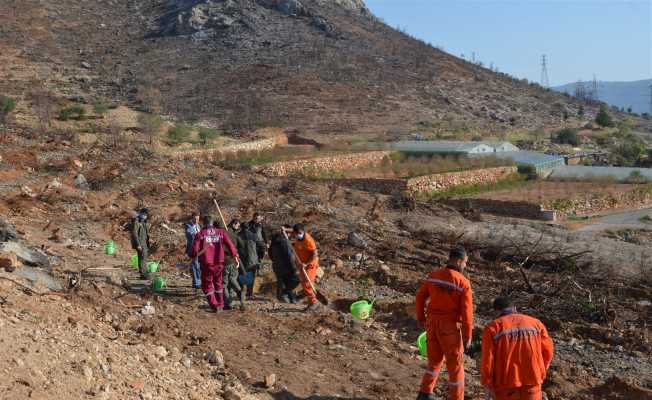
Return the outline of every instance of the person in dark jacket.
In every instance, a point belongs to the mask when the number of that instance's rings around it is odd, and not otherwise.
[[[246,227],[253,235],[256,246],[259,261],[263,260],[267,252],[267,239],[263,225],[264,219],[262,215],[257,212],[253,216],[252,220],[248,223]]]
[[[186,254],[191,257],[193,241],[196,234],[201,230],[200,221],[200,216],[198,212],[194,212],[191,217],[190,221],[184,225],[184,229],[187,243],[186,248]],[[197,258],[191,258],[191,263],[192,283],[192,287],[196,289],[201,289],[201,275],[199,262]]]
[[[147,224],[148,214],[148,210],[144,208],[139,211],[139,212],[134,220],[131,235],[132,247],[137,251],[139,262],[139,271],[142,279],[149,279],[150,275],[147,269],[147,260],[149,253],[150,245],[150,241]]]
[[[297,299],[293,290],[300,285],[300,281],[297,275],[295,263],[295,254],[292,244],[288,238],[286,232],[291,230],[292,228],[288,226],[282,226],[280,231],[273,234],[269,250],[269,256],[272,261],[272,267],[277,279],[277,297],[281,302],[296,304]]]
[[[242,263],[245,273],[239,277],[240,284],[247,287],[247,296],[250,300],[253,299],[253,290],[258,271],[260,268],[260,260],[256,240],[256,235],[246,228],[242,226],[238,233],[240,247],[238,250],[241,256]]]
[[[217,312],[223,310],[224,306],[224,299],[222,275],[224,266],[225,257],[225,247],[236,258],[236,262],[239,262],[238,253],[227,232],[223,229],[214,228],[211,217],[205,215],[203,229],[196,235],[193,242],[192,257],[198,258],[201,266],[202,289],[206,296],[210,308]]]
[[[239,298],[240,302],[240,309],[245,311],[245,294],[239,282],[240,267],[232,255],[225,255],[225,267],[223,275],[225,303],[225,309],[232,309],[232,304],[235,299]],[[229,224],[227,232],[231,240],[236,246],[238,253],[241,246],[240,242],[241,240],[238,236],[238,232],[240,229],[240,221],[234,218]],[[219,224],[221,228],[222,223]]]

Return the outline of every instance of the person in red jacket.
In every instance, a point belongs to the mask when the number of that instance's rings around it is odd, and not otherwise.
[[[526,315],[517,313],[510,300],[504,297],[499,297],[494,300],[493,307],[499,314],[498,318],[487,325],[484,330],[482,344],[481,382],[486,388],[491,398],[498,400],[540,400],[542,396],[541,386],[545,378],[553,357],[554,346],[543,323],[537,319]]]
[[[444,358],[446,362],[449,379],[446,383],[450,400],[464,400],[464,368],[463,364],[464,348],[470,346],[472,336],[473,316],[472,292],[470,282],[462,273],[468,261],[468,257],[464,248],[458,247],[451,250],[446,267],[435,270],[423,282],[416,295],[416,313],[418,321],[427,328],[428,368],[422,379],[420,391],[416,400],[434,400],[433,394]]]
[[[195,235],[192,247],[192,258],[198,257],[201,268],[201,287],[206,296],[210,307],[217,312],[223,310],[224,306],[224,299],[222,275],[224,267],[224,247],[225,245],[239,266],[239,258],[238,253],[227,232],[223,229],[213,227],[213,222],[211,216],[204,216],[203,221],[204,222],[203,229]]]

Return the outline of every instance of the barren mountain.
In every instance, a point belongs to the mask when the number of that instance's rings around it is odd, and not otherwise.
[[[559,125],[565,112],[574,116],[578,105],[573,99],[461,60],[392,28],[373,16],[361,0],[135,0],[125,1],[11,0],[0,2],[0,54],[4,54],[0,90],[11,92],[27,90],[34,80],[45,81],[50,90],[75,100],[89,102],[101,95],[118,102],[126,101],[186,119],[201,119],[227,128],[246,129],[265,124],[316,132],[371,132],[380,134],[417,128],[435,131],[478,128],[484,132]]]

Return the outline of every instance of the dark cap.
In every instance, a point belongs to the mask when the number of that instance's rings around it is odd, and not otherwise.
[[[461,246],[457,246],[451,250],[449,254],[449,259],[454,260],[463,260],[466,256],[467,258],[467,253],[465,248]]]

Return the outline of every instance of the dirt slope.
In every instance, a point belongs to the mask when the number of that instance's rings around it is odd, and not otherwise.
[[[201,159],[172,163],[160,156],[143,157],[143,168],[129,168],[129,161],[142,157],[137,151],[117,152],[108,147],[75,147],[54,143],[40,145],[22,139],[6,143],[2,150],[0,215],[15,225],[22,240],[47,252],[53,263],[52,273],[65,283],[89,266],[117,269],[82,273],[81,285],[60,295],[40,296],[0,278],[0,359],[6,367],[1,385],[4,398],[37,397],[52,399],[87,398],[238,398],[227,389],[232,386],[240,398],[309,399],[412,399],[424,366],[412,344],[420,332],[412,315],[413,297],[420,279],[440,262],[459,236],[446,234],[454,227],[472,228],[476,222],[438,204],[408,203],[396,198],[378,197],[362,192],[292,179],[271,179],[245,172],[225,171]],[[549,399],[648,399],[650,394],[652,367],[650,340],[650,282],[616,275],[595,276],[580,268],[528,265],[525,271],[534,290],[529,290],[515,261],[498,257],[482,244],[468,238],[462,240],[473,253],[468,273],[475,291],[476,326],[479,330],[492,316],[490,301],[500,293],[513,295],[520,310],[543,319],[554,337],[557,353],[545,387]],[[280,305],[271,300],[275,289],[268,282],[248,311],[216,315],[205,312],[203,296],[191,290],[189,275],[175,266],[184,261],[181,225],[189,209],[212,210],[211,193],[217,197],[227,215],[247,217],[255,209],[263,211],[271,223],[305,221],[319,242],[325,276],[319,283],[331,299],[333,305],[310,317],[297,311],[299,307]],[[152,209],[152,234],[158,248],[153,257],[162,261],[160,275],[168,278],[169,288],[156,295],[145,288],[127,263],[132,252],[123,226],[129,219],[128,211],[142,204]],[[349,303],[361,297],[379,299],[372,319],[363,324],[353,322],[347,311]],[[481,398],[476,354],[466,356],[468,398]],[[204,355],[218,348],[224,355],[227,367],[209,366]],[[355,230],[370,244],[366,251],[349,245],[345,237]],[[78,170],[87,175],[92,190],[74,188],[71,176]],[[118,257],[102,255],[102,244],[110,237],[118,242]],[[157,308],[154,316],[142,315],[139,311],[148,300]],[[519,224],[493,220],[499,229],[519,229]],[[0,275],[31,287],[30,282],[4,271]],[[261,382],[273,373],[277,380],[269,389]],[[47,292],[38,284],[32,291]],[[489,219],[477,226],[489,226]]]
[[[227,0],[223,1],[157,0],[81,2],[70,0],[13,0],[0,3],[0,54],[13,54],[10,67],[3,66],[0,90],[19,96],[30,90],[34,80],[44,80],[49,90],[75,100],[89,102],[100,96],[165,112],[181,118],[205,119],[224,128],[247,130],[257,126],[276,125],[310,132],[395,134],[415,129],[438,132],[478,129],[483,133],[561,125],[564,112],[574,117],[579,103],[565,96],[524,83],[466,62],[416,40],[380,22],[359,1],[287,0]]]

